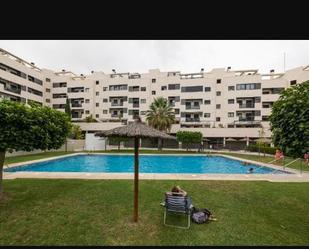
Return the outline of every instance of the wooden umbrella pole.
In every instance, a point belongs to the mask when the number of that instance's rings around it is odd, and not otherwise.
[[[134,222],[137,222],[138,218],[138,186],[139,164],[139,151],[138,153],[139,147],[139,138],[137,137],[135,137],[134,147],[134,151],[135,155],[134,156]]]

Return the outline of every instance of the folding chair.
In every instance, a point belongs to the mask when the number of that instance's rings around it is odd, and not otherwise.
[[[165,203],[164,208],[165,206],[164,215],[164,225],[174,227],[180,228],[187,229],[190,227],[190,220],[192,208],[191,201],[190,197],[184,196],[166,194],[165,199]],[[187,215],[187,226],[177,226],[169,224],[166,223],[166,217],[168,212],[178,213],[182,213],[186,215]]]

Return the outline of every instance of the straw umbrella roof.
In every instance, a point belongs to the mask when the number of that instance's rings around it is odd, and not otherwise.
[[[264,143],[262,142],[266,143],[270,143],[273,141],[271,139],[267,138],[260,138],[255,141],[261,142]]]
[[[176,137],[172,136],[148,126],[144,124],[139,120],[136,120],[136,121],[125,126],[116,127],[116,128],[109,130],[101,132],[97,132],[94,136],[107,137],[116,137],[114,136],[123,137],[134,137],[143,138],[150,137],[154,138],[171,139],[176,139]]]
[[[247,141],[247,138],[245,137],[238,140],[239,141]]]
[[[227,141],[239,141],[230,137],[224,140]]]

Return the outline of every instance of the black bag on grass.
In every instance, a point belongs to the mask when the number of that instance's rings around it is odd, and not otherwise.
[[[193,206],[192,214],[191,212],[191,217],[192,221],[198,224],[202,224],[206,222],[209,218],[211,214],[211,212],[209,210],[205,209],[198,209],[194,207]]]

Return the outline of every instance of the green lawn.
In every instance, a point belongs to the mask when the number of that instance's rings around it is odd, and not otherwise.
[[[266,163],[271,161],[274,160],[274,157],[269,156],[265,156],[265,158],[262,153],[261,156],[255,155],[246,154],[232,153],[219,153],[233,156],[245,159],[247,159],[262,162],[266,162]],[[292,168],[300,171],[301,167],[303,171],[309,171],[309,165],[306,164],[304,160],[304,159],[297,161],[287,166],[288,168]],[[296,159],[294,159],[289,157],[285,157],[284,164],[286,164]],[[273,163],[280,166],[282,164],[278,162]]]
[[[138,225],[132,222],[133,197],[133,180],[85,180],[17,179],[4,181],[4,187],[8,197],[0,202],[0,245],[309,245],[309,183],[283,183],[236,181],[208,181],[140,180],[140,217]],[[186,190],[192,198],[194,205],[201,208],[205,207],[213,211],[218,220],[199,225],[193,223],[189,230],[166,227],[163,224],[163,209],[159,204],[162,200],[164,192],[170,189],[174,184],[178,184]]]
[[[65,155],[67,154],[71,154],[75,152],[43,152],[45,153],[40,153],[36,154],[19,156],[7,157],[6,156],[5,163],[5,164],[18,163],[28,161],[35,160],[52,157],[57,156]]]

